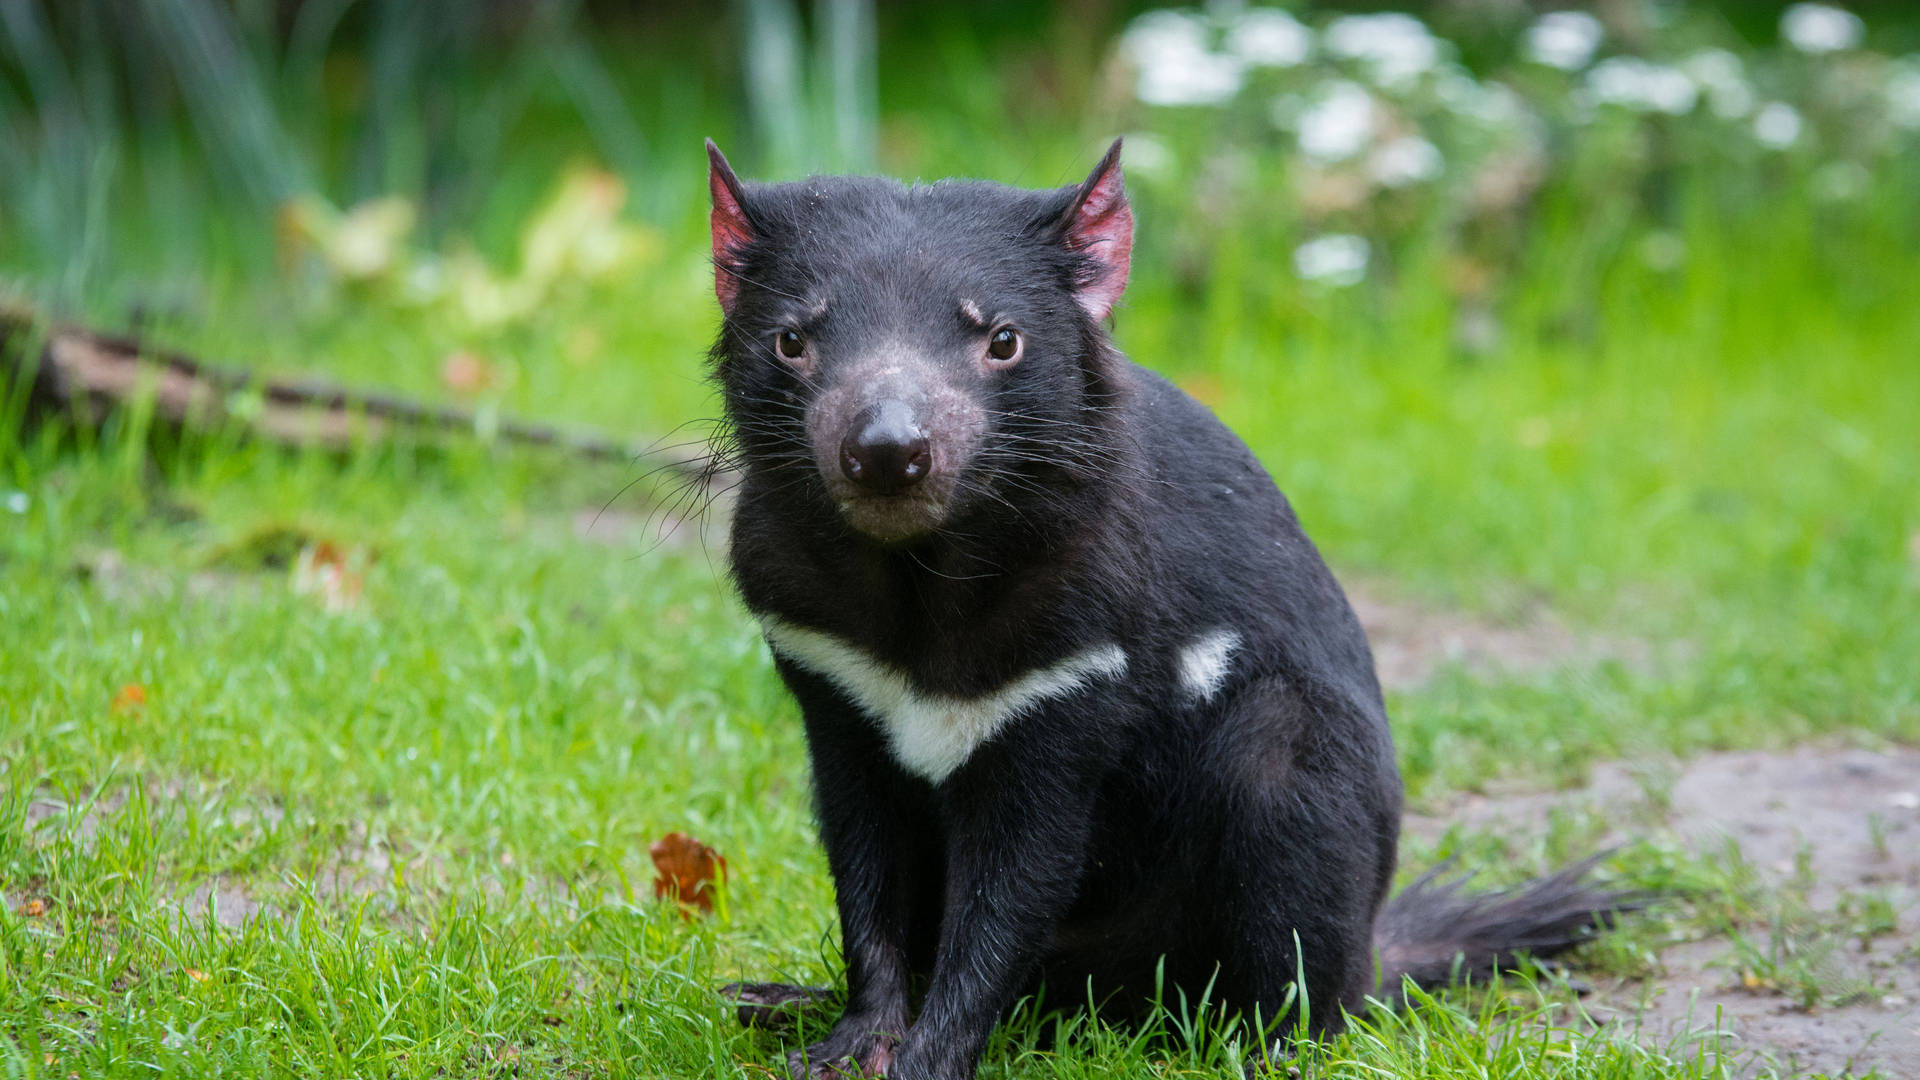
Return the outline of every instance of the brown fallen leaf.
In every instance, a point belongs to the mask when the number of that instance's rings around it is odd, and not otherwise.
[[[683,915],[690,915],[690,908],[696,907],[705,913],[711,913],[713,907],[711,886],[716,877],[723,883],[726,879],[726,861],[714,849],[684,833],[675,831],[650,844],[649,852],[657,871],[654,883],[655,898],[670,897],[682,905]]]
[[[441,366],[441,381],[448,389],[460,394],[473,394],[492,386],[497,379],[493,365],[477,353],[465,349],[455,351],[447,355]]]
[[[112,711],[116,713],[125,713],[143,707],[147,701],[147,691],[143,685],[136,683],[128,683],[118,689],[111,702]]]
[[[18,905],[17,912],[23,916],[33,918],[38,918],[45,915],[48,906],[43,899],[33,898],[24,901]]]
[[[364,584],[364,567],[371,557],[358,550],[348,552],[332,541],[320,541],[304,546],[295,561],[293,587],[297,594],[317,596],[329,612],[341,612],[354,609],[360,605]]]
[[[198,969],[189,967],[185,969],[185,974],[193,981],[198,983],[207,981],[209,977],[206,973]]]

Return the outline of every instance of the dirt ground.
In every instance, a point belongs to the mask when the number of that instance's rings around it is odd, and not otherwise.
[[[1501,620],[1440,608],[1427,607],[1393,597],[1392,591],[1370,581],[1343,578],[1343,585],[1371,643],[1381,684],[1390,691],[1420,687],[1445,665],[1458,664],[1479,675],[1510,676],[1572,664],[1608,659],[1640,660],[1648,651],[1642,644],[1577,633],[1543,605],[1530,605]]]
[[[1742,1075],[1765,1075],[1769,1064],[1789,1074],[1864,1075],[1876,1066],[1888,1080],[1920,1079],[1920,840],[1920,750],[1900,748],[1877,751],[1808,747],[1779,753],[1743,752],[1710,755],[1676,766],[1634,768],[1612,763],[1596,770],[1589,787],[1570,792],[1466,797],[1429,815],[1409,815],[1411,834],[1433,840],[1453,825],[1544,830],[1549,812],[1561,806],[1603,814],[1620,841],[1664,829],[1694,851],[1720,852],[1730,840],[1769,886],[1802,880],[1811,911],[1829,913],[1850,898],[1871,894],[1890,900],[1896,924],[1867,943],[1842,935],[1789,939],[1782,947],[1797,949],[1827,1000],[1805,1009],[1790,988],[1757,977],[1729,938],[1679,942],[1663,949],[1656,978],[1599,985],[1586,1003],[1597,1018],[1638,1027],[1642,1037],[1663,1046],[1690,1037],[1715,1040],[1726,1055],[1740,1060]],[[1755,928],[1752,939],[1764,950],[1772,940],[1766,928]]]

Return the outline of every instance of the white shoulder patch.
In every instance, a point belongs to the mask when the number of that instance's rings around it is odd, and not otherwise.
[[[1067,695],[1097,677],[1123,674],[1128,656],[1117,643],[1091,648],[1020,676],[991,693],[968,699],[919,692],[905,674],[832,635],[768,618],[761,621],[768,645],[790,661],[834,683],[884,728],[892,753],[903,767],[938,784],[969,759],[974,750],[1018,714],[1046,700]]]
[[[1210,632],[1196,639],[1180,652],[1179,669],[1182,686],[1191,695],[1203,701],[1211,699],[1219,690],[1227,675],[1232,654],[1241,644],[1241,636],[1236,630],[1222,628]]]

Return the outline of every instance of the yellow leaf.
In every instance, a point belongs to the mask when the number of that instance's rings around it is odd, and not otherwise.
[[[400,263],[405,241],[412,230],[416,216],[412,204],[405,199],[390,196],[361,203],[346,214],[323,251],[329,262],[341,276],[350,280],[365,280],[385,275]]]
[[[404,260],[405,244],[415,224],[415,210],[410,201],[393,195],[361,202],[343,215],[318,196],[304,195],[282,204],[277,223],[283,252],[288,256],[311,250],[338,276],[349,281],[363,281],[384,276],[397,270]]]
[[[622,220],[619,215],[626,199],[626,185],[617,175],[593,166],[573,165],[562,175],[552,196],[530,221],[522,233],[520,281],[541,294],[563,279],[604,280],[655,254],[661,248],[656,234],[650,229]]]

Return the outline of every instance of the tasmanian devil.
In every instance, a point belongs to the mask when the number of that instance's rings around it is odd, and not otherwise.
[[[740,481],[730,540],[732,572],[805,719],[819,826],[835,885],[848,980],[845,1012],[825,1039],[792,1055],[796,1074],[861,1071],[906,1080],[970,1077],[996,1019],[1036,986],[1122,1016],[1177,986],[1271,1022],[1291,1015],[1304,996],[1310,1030],[1333,1031],[1371,995],[1555,952],[1583,939],[1622,899],[1584,886],[1584,865],[1513,892],[1475,898],[1429,881],[1389,900],[1403,794],[1370,647],[1345,597],[1273,481],[1241,441],[1190,396],[1120,355],[1103,325],[1128,280],[1134,226],[1115,144],[1082,184],[1036,191],[971,180],[915,185],[859,176],[743,184],[709,142],[712,244],[723,323],[713,354]],[[731,988],[752,1009],[809,991],[760,983]]]

